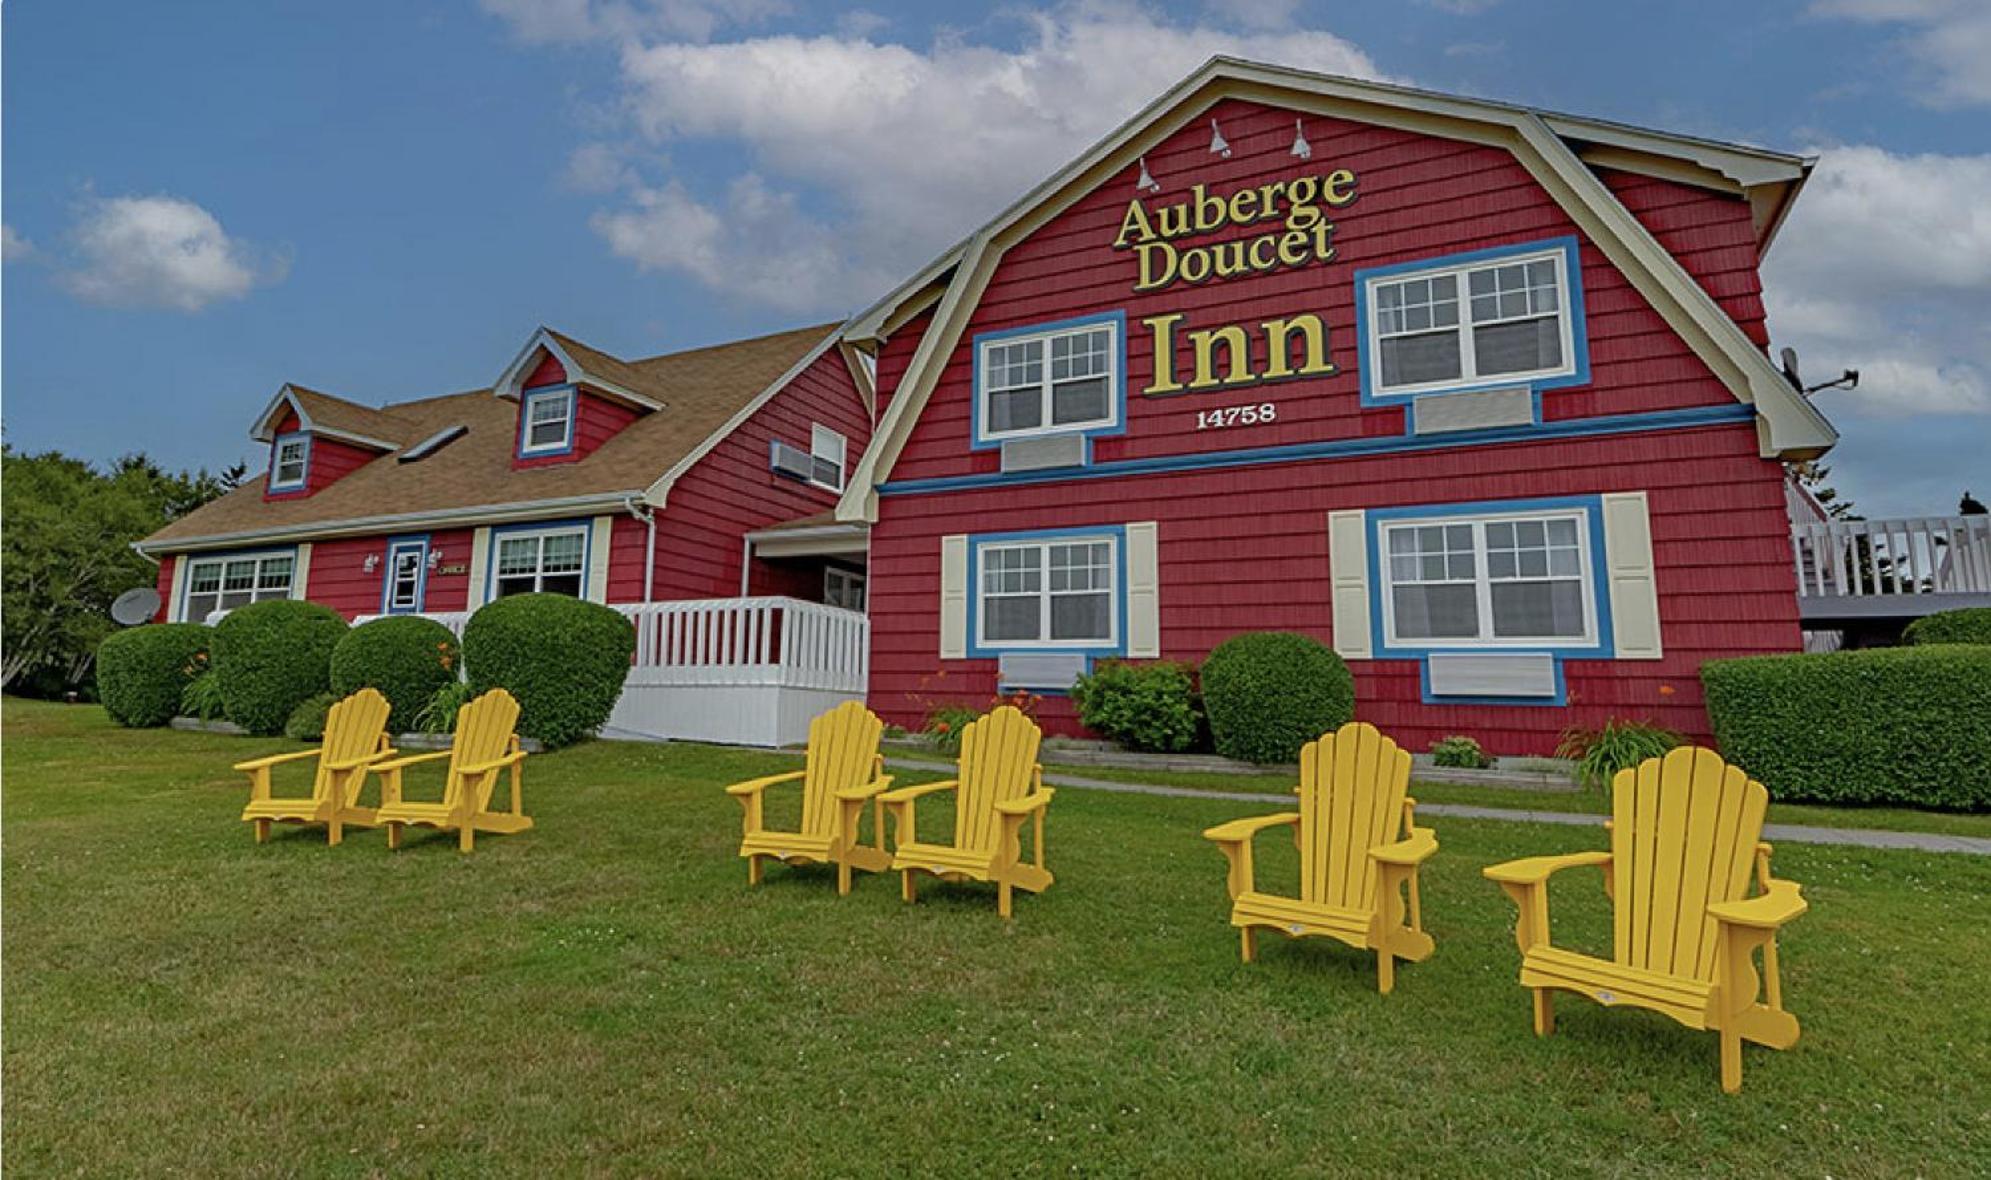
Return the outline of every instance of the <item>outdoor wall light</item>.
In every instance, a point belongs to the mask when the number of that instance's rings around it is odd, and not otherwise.
[[[443,558],[443,552],[438,548],[431,548],[427,554],[426,563],[427,568],[431,571],[435,570],[441,563]]]
[[[364,558],[363,565],[363,572],[370,574],[374,573],[379,566],[381,559],[379,554],[369,554]]]

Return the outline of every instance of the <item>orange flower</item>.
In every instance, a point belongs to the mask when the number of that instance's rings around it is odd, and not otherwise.
[[[938,721],[934,723],[935,733],[944,734],[951,732],[951,727],[949,723],[945,721]]]
[[[1669,684],[1661,684],[1658,690],[1659,694],[1663,696],[1670,696],[1674,695],[1676,691],[1674,687]]]

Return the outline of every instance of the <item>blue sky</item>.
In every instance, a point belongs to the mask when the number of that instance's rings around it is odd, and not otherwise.
[[[103,459],[141,447],[174,466],[262,460],[245,436],[252,416],[286,379],[373,404],[487,385],[541,321],[632,357],[847,315],[1217,50],[1819,154],[1822,165],[1767,265],[1774,338],[1800,348],[1811,380],[1861,367],[1862,389],[1820,398],[1846,436],[1833,461],[1838,482],[1870,515],[1948,513],[1962,487],[1991,493],[1991,93],[1991,7],[1980,0],[1855,0],[1647,5],[1450,0],[1384,5],[1272,0],[1163,4],[809,4],[764,0],[409,0],[394,4],[69,2],[8,4],[4,13],[4,411],[9,442]]]

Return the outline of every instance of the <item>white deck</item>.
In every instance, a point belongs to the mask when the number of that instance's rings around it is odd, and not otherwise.
[[[1908,619],[1958,607],[1991,606],[1991,515],[1905,519],[1800,521],[1791,527],[1801,616],[1808,627],[1852,622]]]

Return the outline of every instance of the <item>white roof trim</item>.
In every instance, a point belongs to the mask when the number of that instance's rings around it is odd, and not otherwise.
[[[351,442],[362,446],[385,451],[398,450],[399,443],[375,438],[349,431],[321,426],[313,421],[295,394],[291,385],[286,383],[266,406],[250,436],[254,442],[272,443],[277,434],[272,425],[277,416],[276,411],[286,403],[299,419],[298,431]]]
[[[547,327],[539,326],[492,386],[494,396],[516,400],[520,393],[523,381],[531,374],[530,362],[538,349],[545,348],[561,363],[570,384],[584,385],[651,410],[662,410],[665,404],[652,397],[591,374],[561,346]]]
[[[678,460],[643,493],[644,501],[660,509],[666,505],[669,492],[676,481],[736,430],[788,384],[841,340],[844,328],[840,325],[833,328],[801,358],[691,450]]]
[[[132,548],[145,556],[230,548],[280,541],[298,541],[357,534],[371,534],[420,525],[474,525],[557,518],[592,509],[619,509],[641,493],[631,490],[540,500],[483,505],[419,512],[370,516],[193,537],[134,542]]]

